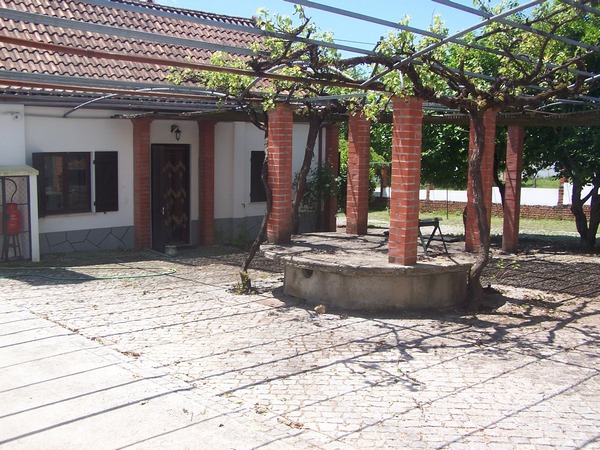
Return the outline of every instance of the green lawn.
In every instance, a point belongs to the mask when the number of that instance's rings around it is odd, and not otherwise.
[[[520,219],[520,233],[523,234],[578,236],[575,226],[574,220],[532,219]],[[447,216],[446,211],[435,211],[428,213],[421,213],[422,218],[438,217],[442,219],[441,226],[443,232],[449,234],[464,234],[462,214],[456,213],[449,213]],[[368,223],[370,227],[389,227],[389,211],[385,210],[369,211]],[[498,235],[502,234],[502,218],[493,216],[492,219],[492,235]]]
[[[540,188],[544,188],[559,189],[559,179],[554,177],[549,177],[547,178],[538,178],[535,180],[531,179],[523,182],[521,187],[526,187],[530,188],[533,187]]]

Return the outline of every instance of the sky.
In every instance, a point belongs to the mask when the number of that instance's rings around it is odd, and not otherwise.
[[[430,0],[315,0],[315,2],[391,21],[398,22],[407,15],[411,17],[410,25],[416,28],[426,29],[432,21],[434,16],[438,14],[443,18],[451,33],[460,31],[481,21],[478,17],[449,7],[437,4]],[[333,32],[335,41],[342,44],[371,50],[380,37],[387,33],[390,29],[386,27],[306,7],[305,10],[308,16],[312,18],[320,30]],[[254,16],[260,7],[267,8],[271,14],[293,15],[294,5],[283,0],[219,0],[215,1],[199,0],[154,0],[158,4],[221,14],[248,17]],[[454,0],[458,3],[472,6],[472,0]]]

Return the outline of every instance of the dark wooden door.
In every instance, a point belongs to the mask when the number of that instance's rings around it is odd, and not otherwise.
[[[151,148],[152,152],[152,248],[160,252],[164,252],[167,245],[184,245],[189,243],[190,212],[189,201],[189,167],[190,149],[189,145],[171,144],[153,144]]]

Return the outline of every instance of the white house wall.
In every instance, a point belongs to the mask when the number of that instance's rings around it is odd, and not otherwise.
[[[215,219],[221,219],[233,217],[234,208],[233,203],[229,200],[233,198],[235,178],[232,173],[234,165],[234,153],[233,148],[235,140],[234,133],[235,124],[230,122],[222,122],[215,125],[215,202]]]
[[[133,185],[133,125],[130,120],[113,118],[119,111],[97,110],[79,110],[64,118],[67,109],[50,107],[26,107],[22,105],[2,104],[0,108],[0,128],[3,138],[0,142],[0,165],[32,165],[32,153],[45,152],[76,152],[117,151],[119,176],[119,211],[100,213],[94,212],[42,217],[38,220],[41,253],[128,247],[133,247],[134,200]],[[256,234],[266,206],[265,202],[250,202],[251,168],[251,151],[264,151],[264,133],[248,122],[221,122],[215,126],[215,222],[218,240],[230,242],[242,234],[247,238],[253,238]],[[150,130],[151,144],[190,144],[190,188],[191,244],[197,243],[199,212],[199,181],[198,177],[199,141],[198,123],[192,120],[153,120]],[[300,171],[308,130],[308,124],[295,124],[293,138],[293,175]],[[171,125],[178,125],[181,130],[181,137],[178,142],[171,130]]]
[[[250,202],[251,168],[251,151],[264,151],[264,133],[250,123],[244,122],[222,122],[217,124],[215,132],[215,218],[218,238],[227,241],[252,238],[256,235],[266,207],[266,202]],[[295,175],[301,168],[309,128],[307,124],[295,124],[292,143],[293,159],[293,174]]]
[[[2,139],[0,139],[0,165],[7,166],[26,165],[25,135],[25,130],[24,109],[23,105],[13,104],[0,104],[0,130],[2,134]]]
[[[55,152],[78,152],[117,151],[119,155],[119,211],[104,213],[81,213],[40,218],[40,232],[44,233],[121,226],[130,226],[133,222],[133,181],[131,175],[133,171],[132,122],[125,120],[98,118],[73,118],[51,117],[47,115],[28,115],[26,117],[26,142],[28,162],[31,166],[32,153]]]
[[[8,179],[12,179],[19,186],[28,186],[29,196],[17,194],[13,190],[11,197],[5,198],[6,192],[1,192],[2,196],[0,203],[11,202],[14,195],[18,200],[20,217],[27,216],[25,220],[21,219],[21,228],[19,233],[12,237],[19,242],[18,252],[13,240],[13,250],[12,255],[10,245],[6,254],[4,245],[8,245],[9,236],[4,235],[4,229],[0,228],[0,246],[3,256],[16,258],[21,257],[30,258],[35,261],[39,260],[38,229],[36,191],[36,175],[27,175],[28,179],[25,185],[17,181],[22,175],[17,175],[17,180],[12,176],[6,175]],[[18,173],[22,170],[12,170],[26,165],[27,161],[26,155],[25,134],[24,106],[19,104],[0,104],[0,146],[0,165],[3,169],[4,174]],[[5,214],[3,203],[0,207],[0,214]],[[8,185],[0,186],[0,191]]]
[[[112,111],[78,111],[67,117],[62,117],[68,109],[58,108],[25,107],[25,135],[26,163],[32,165],[32,153],[57,152],[75,152],[118,151],[119,210],[114,212],[100,213],[94,212],[52,216],[39,218],[40,247],[42,253],[63,252],[82,250],[111,249],[133,246],[133,154],[132,123],[128,120],[109,118],[118,112]],[[92,191],[94,183],[92,170]]]

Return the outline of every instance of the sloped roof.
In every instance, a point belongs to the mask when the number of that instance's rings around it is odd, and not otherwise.
[[[213,50],[193,46],[191,41],[246,49],[258,39],[256,34],[222,27],[230,25],[253,28],[254,20],[169,7],[147,2],[130,0],[109,0],[106,6],[79,0],[0,0],[0,39],[5,39],[0,50],[0,96],[13,99],[26,93],[29,99],[52,98],[59,92],[64,103],[65,97],[87,97],[95,89],[78,89],[77,85],[91,87],[90,79],[122,83],[122,90],[135,91],[138,83],[140,88],[165,85],[169,66],[152,63],[153,59],[188,61],[196,63],[208,63]],[[54,18],[114,27],[123,35],[115,36],[110,29],[103,29],[99,32],[69,28],[61,22],[53,23]],[[183,42],[166,43],[126,36],[128,30],[188,40]],[[135,56],[137,60],[101,58],[103,52]],[[49,80],[63,77],[65,82],[72,83],[74,88],[54,86]],[[70,54],[59,51],[61,46],[79,49],[82,54]],[[31,47],[19,40],[43,44],[48,44],[46,48]],[[96,89],[97,92],[110,93],[112,84],[107,84],[105,89]],[[169,16],[156,16],[156,12],[168,12]],[[135,10],[122,9],[127,6],[136,6]],[[202,23],[197,23],[192,19],[202,19]],[[78,103],[81,99],[75,98],[72,103]]]

